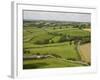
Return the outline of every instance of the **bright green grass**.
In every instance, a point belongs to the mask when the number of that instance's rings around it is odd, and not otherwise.
[[[56,54],[62,57],[63,58],[67,58],[65,59],[72,58],[73,58],[77,60],[80,60],[80,56],[78,55],[76,49],[75,51],[75,46],[74,45],[70,46],[72,45],[61,45],[63,46],[60,45],[58,46],[53,46],[49,47],[51,46],[39,48],[30,48],[26,50],[29,50],[31,53],[29,55],[40,53],[41,54]],[[28,55],[28,54],[27,53],[27,55]]]
[[[43,68],[55,68],[66,67],[70,67],[74,66],[72,67],[81,66],[85,66],[82,64],[80,64],[72,62],[64,61],[60,59],[54,58],[49,58],[45,59],[35,60],[30,60],[24,61],[24,62],[23,66],[24,64],[23,68],[26,69],[30,69]]]
[[[67,29],[63,28],[65,29],[59,29],[51,30],[47,30],[50,32],[54,32],[64,34],[72,36],[86,36],[90,35],[90,32],[78,29],[79,28],[65,28]]]
[[[52,38],[53,36],[48,34],[47,32],[42,29],[30,27],[28,28],[29,27],[26,28],[25,26],[24,30],[24,34],[23,32],[24,37],[24,41],[27,42],[33,42],[33,43],[40,40],[44,40]],[[31,29],[32,29],[32,30],[31,31]],[[25,30],[26,30],[26,31],[25,32]],[[29,33],[29,31],[30,31],[30,32]]]
[[[55,36],[55,37],[51,39],[55,42],[59,42],[60,36]]]
[[[61,36],[57,36],[49,34],[47,33],[49,32],[53,33],[54,32],[68,35],[75,36],[86,36],[90,35],[90,32],[85,31],[77,29],[78,28],[66,28],[60,29],[56,27],[56,29],[53,29],[53,27],[49,27],[45,28],[47,27],[42,28],[30,27],[24,27],[23,30],[24,28],[23,33],[23,40],[24,38],[23,43],[24,41],[23,46],[23,47],[25,50],[29,50],[31,52],[29,53],[25,53],[27,54],[23,53],[23,54],[27,55],[31,55],[39,53],[42,54],[56,54],[60,56],[64,59],[67,59],[72,58],[76,60],[79,60],[80,62],[80,57],[75,48],[75,45],[69,45],[69,42],[67,42],[57,43]],[[78,64],[66,61],[60,60],[61,59],[51,58],[46,58],[48,59],[32,60],[24,60],[24,64],[23,64],[25,69],[43,68],[47,68],[62,67],[70,67],[79,66],[83,66],[82,64]],[[41,40],[47,40],[45,39],[49,39],[54,41],[55,43],[46,44],[38,45],[33,42],[35,42]]]
[[[37,28],[29,27],[25,27],[24,30],[24,34],[23,32],[24,37],[24,41],[27,42],[35,42],[41,40],[49,39],[53,38],[54,42],[57,42],[59,40],[60,36],[56,36],[48,34],[47,32],[48,32],[55,33],[53,32],[60,34],[58,33],[63,34],[65,35],[66,33],[66,35],[75,36],[89,36],[90,34],[90,32],[82,30],[75,28],[70,28],[56,29],[54,30],[49,27],[47,29],[45,28]],[[54,37],[55,37],[55,38],[54,39]]]
[[[28,48],[32,49],[30,48],[37,48],[46,47],[50,47],[53,46],[51,47],[56,46],[69,45],[69,42],[57,43],[53,43],[40,45],[32,44],[31,42],[29,43],[30,42],[25,42],[23,47],[26,49]]]

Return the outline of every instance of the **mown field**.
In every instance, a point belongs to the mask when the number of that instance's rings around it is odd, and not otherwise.
[[[82,60],[83,61],[90,63],[91,63],[91,51],[90,47],[91,47],[90,43],[86,43],[88,44],[81,45],[80,48],[80,54],[82,57],[81,56]]]
[[[23,54],[24,58],[23,59],[23,69],[30,69],[45,68],[49,68],[66,67],[73,67],[84,66],[88,66],[87,62],[82,62],[81,56],[77,48],[78,48],[79,45],[84,45],[82,44],[90,43],[90,32],[83,29],[88,29],[91,27],[89,26],[83,28],[79,28],[81,27],[77,24],[81,24],[81,23],[66,23],[68,24],[64,23],[54,22],[53,23],[49,21],[27,21],[29,22],[24,22],[23,31]],[[90,23],[84,23],[85,24],[87,24],[85,26]],[[83,25],[83,23],[82,23],[82,27]]]

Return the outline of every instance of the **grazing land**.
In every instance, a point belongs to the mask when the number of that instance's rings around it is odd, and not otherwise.
[[[91,44],[90,37],[91,39],[90,30],[90,23],[86,22],[72,22],[56,21],[52,21],[34,20],[32,21],[23,21],[23,57],[23,69],[30,69],[47,68],[51,68],[68,67],[74,67],[85,66],[89,66],[91,64],[90,55],[90,42]]]

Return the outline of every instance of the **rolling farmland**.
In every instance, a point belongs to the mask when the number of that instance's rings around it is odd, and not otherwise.
[[[68,22],[50,21],[24,21],[23,32],[23,54],[24,58],[23,59],[23,69],[32,69],[45,68],[49,68],[66,67],[74,67],[85,66],[89,66],[88,62],[92,62],[90,60],[90,51],[89,53],[90,47],[88,49],[87,46],[84,44],[88,44],[87,45],[91,43],[90,39],[91,35],[90,36],[90,31],[86,31],[91,27],[86,25],[91,23],[74,22]],[[85,56],[79,54],[84,54],[85,52],[86,56],[84,59],[87,58],[87,59],[84,63],[82,56]],[[84,25],[84,27],[80,28],[80,24]],[[78,50],[78,45],[80,48],[79,52]]]

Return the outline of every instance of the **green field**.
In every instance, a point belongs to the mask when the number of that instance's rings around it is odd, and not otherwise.
[[[90,29],[89,23],[75,22],[77,23],[71,22],[64,22],[40,21],[24,21],[23,32],[23,56],[24,54],[23,63],[23,69],[30,69],[45,68],[49,68],[66,67],[74,67],[83,66],[87,66],[89,65],[85,62],[82,62],[81,57],[78,50],[78,46],[86,43],[90,43],[90,32],[83,29]],[[85,27],[80,28],[80,25],[78,24],[80,24]],[[40,24],[41,22],[41,26]],[[39,24],[36,24],[37,23]]]

